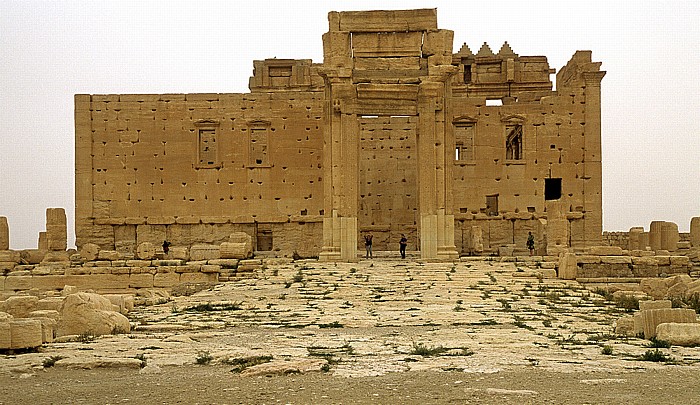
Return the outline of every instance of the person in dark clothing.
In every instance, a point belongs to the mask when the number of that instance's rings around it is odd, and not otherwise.
[[[527,249],[528,247],[529,251],[530,256],[532,256],[534,254],[535,242],[534,237],[531,232],[528,232],[528,237],[526,243]]]
[[[401,258],[404,259],[406,255],[407,239],[404,234],[401,234],[400,245],[400,250]]]
[[[169,246],[172,244],[166,240],[165,239],[162,245],[163,250],[164,254],[168,254],[169,250]]]
[[[364,236],[366,252],[366,258],[372,258],[372,242],[373,236],[370,232]]]

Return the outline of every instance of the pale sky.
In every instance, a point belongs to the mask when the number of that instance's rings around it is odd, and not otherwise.
[[[602,83],[603,197],[604,230],[627,230],[634,225],[648,227],[651,220],[674,221],[687,233],[691,217],[700,215],[700,1],[678,1],[418,1],[253,1],[26,1],[0,0],[0,216],[9,217],[11,249],[36,248],[38,233],[44,230],[46,207],[66,207],[69,226],[68,246],[74,246],[74,141],[73,94],[246,92],[254,61],[271,57],[322,60],[322,34],[328,30],[328,11],[427,8],[438,8],[438,27],[454,31],[454,52],[465,42],[474,53],[486,41],[495,53],[506,40],[518,55],[547,55],[551,67],[559,70],[577,50],[590,50],[607,74]]]

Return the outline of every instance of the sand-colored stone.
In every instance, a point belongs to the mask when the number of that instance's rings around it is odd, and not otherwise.
[[[10,245],[9,242],[9,227],[7,217],[0,216],[0,250],[8,250]]]
[[[659,324],[656,329],[656,338],[670,343],[677,346],[696,346],[700,345],[700,323],[677,323],[669,322]]]
[[[27,318],[31,312],[37,310],[39,298],[34,296],[12,296],[4,301],[0,301],[0,311],[8,313],[14,317],[19,318]]]
[[[672,302],[669,300],[639,300],[639,307],[640,311],[655,309],[668,309],[672,308]]]
[[[217,259],[221,258],[220,254],[220,247],[215,245],[199,244],[191,246],[189,254],[190,260],[194,261],[203,260]]]
[[[20,319],[16,318],[10,320],[9,323],[11,335],[11,342],[10,349],[18,349],[35,348],[41,346],[43,342],[42,322],[37,319]]]
[[[143,260],[150,260],[155,258],[157,250],[154,244],[149,242],[141,242],[138,246],[136,253],[136,258]]]
[[[100,251],[100,247],[96,244],[92,243],[86,243],[81,247],[79,252],[82,258],[88,261],[93,261],[97,259]]]
[[[46,236],[47,250],[54,251],[65,251],[67,247],[67,225],[65,209],[61,208],[46,208]]]
[[[576,255],[573,253],[566,253],[560,256],[558,268],[558,277],[561,279],[571,280],[575,280],[577,276],[578,266],[578,261]]]
[[[690,224],[690,241],[693,247],[700,248],[700,217],[692,217]]]
[[[57,336],[90,333],[98,335],[109,334],[118,331],[125,333],[130,331],[130,325],[128,319],[123,315],[114,311],[113,304],[106,298],[97,294],[82,292],[68,295],[65,299],[60,311],[61,315],[61,319],[57,328]]]
[[[673,309],[664,308],[662,309],[653,309],[641,311],[641,319],[644,329],[644,336],[646,340],[656,336],[656,329],[659,324],[666,323],[696,323],[696,314],[694,310],[690,309],[672,308]]]
[[[79,247],[89,242],[124,253],[146,241],[158,246],[167,237],[175,246],[220,245],[235,231],[250,234],[254,250],[281,256],[319,257],[323,260],[356,261],[362,233],[373,232],[377,250],[397,251],[400,234],[406,234],[410,250],[427,259],[453,260],[460,254],[496,253],[500,246],[511,244],[522,250],[529,231],[536,235],[538,249],[558,252],[602,243],[601,82],[605,74],[589,51],[576,51],[566,65],[557,70],[557,89],[553,88],[549,63],[544,56],[520,56],[506,43],[499,52],[455,52],[452,31],[438,27],[437,10],[330,12],[328,32],[322,36],[323,61],[273,58],[253,61],[254,71],[247,94],[76,95],[76,242]],[[126,168],[126,177],[102,167]],[[500,100],[503,106],[488,105],[485,101]],[[481,228],[481,243],[473,231]],[[547,204],[561,207],[549,212]]]

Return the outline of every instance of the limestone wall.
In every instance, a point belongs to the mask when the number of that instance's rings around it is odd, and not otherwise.
[[[133,240],[159,242],[167,238],[181,244],[187,241],[214,242],[239,229],[254,229],[256,223],[286,223],[293,217],[305,217],[304,222],[320,221],[323,210],[323,190],[321,164],[323,143],[321,124],[322,98],[315,92],[288,92],[281,96],[268,94],[76,95],[76,229],[78,246],[88,242],[96,243],[104,248],[133,248]]]
[[[174,244],[219,243],[231,232],[242,231],[252,236],[256,250],[272,250],[286,256],[299,249],[318,256],[326,238],[327,257],[354,257],[354,234],[360,248],[362,232],[374,232],[375,249],[394,249],[401,233],[408,235],[410,249],[422,249],[425,257],[449,256],[472,249],[462,242],[452,244],[452,232],[458,240],[471,239],[474,226],[480,226],[487,253],[505,245],[523,246],[529,231],[537,229],[537,246],[546,249],[547,237],[559,247],[600,245],[602,222],[600,139],[600,83],[605,73],[587,51],[577,51],[557,77],[558,88],[554,91],[550,77],[553,72],[544,56],[519,56],[506,42],[496,54],[485,43],[475,55],[466,45],[452,54],[453,31],[438,29],[436,9],[329,13],[329,32],[323,36],[324,62],[316,65],[307,59],[270,59],[255,61],[248,94],[75,95],[76,147],[76,246],[93,243],[103,248],[132,253],[140,241],[159,244],[166,239]],[[555,201],[556,213],[547,212]]]

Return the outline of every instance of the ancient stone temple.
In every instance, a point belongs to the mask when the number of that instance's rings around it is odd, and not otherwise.
[[[133,253],[141,241],[159,245],[166,239],[174,246],[224,242],[232,232],[244,231],[253,237],[254,250],[287,255],[318,256],[326,260],[353,260],[366,232],[374,234],[374,250],[397,249],[401,233],[407,236],[410,250],[418,250],[423,258],[450,259],[462,254],[489,254],[504,248],[524,250],[529,231],[536,235],[538,249],[600,245],[602,232],[600,86],[604,73],[589,51],[578,51],[557,74],[555,91],[550,76],[555,73],[544,56],[520,56],[506,43],[495,53],[486,43],[474,54],[466,44],[454,54],[452,31],[438,28],[436,9],[329,13],[329,31],[323,35],[324,63],[303,59],[270,59],[255,62],[247,94],[76,95],[76,244],[95,243],[104,248]]]

